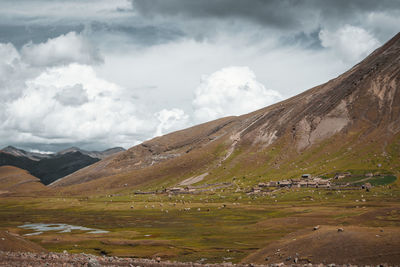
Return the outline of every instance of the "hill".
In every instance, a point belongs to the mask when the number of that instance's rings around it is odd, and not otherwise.
[[[5,251],[12,252],[47,252],[46,250],[33,242],[30,241],[23,238],[16,234],[11,233],[6,231],[0,231],[0,251],[5,252]]]
[[[0,166],[0,195],[15,193],[19,195],[29,192],[41,191],[47,188],[41,183],[39,179],[31,175],[25,170],[20,169],[16,167],[10,166]]]
[[[330,81],[284,101],[242,116],[224,118],[196,126],[147,141],[115,156],[110,157],[57,181],[53,186],[72,192],[80,192],[100,188],[117,190],[125,187],[160,188],[177,185],[185,179],[202,175],[202,182],[228,182],[240,177],[251,183],[297,177],[303,173],[328,176],[338,172],[347,170],[355,173],[378,172],[387,172],[398,173],[400,169],[400,92],[399,88],[400,70],[400,33],[347,72]]]

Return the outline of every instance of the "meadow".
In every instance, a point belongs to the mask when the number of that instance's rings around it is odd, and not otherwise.
[[[315,225],[322,225],[328,227],[363,227],[378,229],[385,228],[400,232],[400,190],[398,184],[383,186],[373,187],[369,193],[364,190],[333,190],[310,188],[283,188],[267,194],[249,195],[242,192],[235,192],[234,188],[228,188],[197,194],[178,194],[174,195],[160,194],[141,195],[127,190],[111,195],[104,195],[68,197],[52,196],[22,197],[9,197],[0,199],[0,229],[24,235],[32,233],[33,230],[18,228],[25,223],[62,223],[110,231],[108,233],[94,234],[73,230],[69,233],[47,232],[37,235],[24,236],[50,251],[77,253],[127,257],[159,258],[187,262],[242,262],[261,249],[276,242],[302,235],[311,231]]]

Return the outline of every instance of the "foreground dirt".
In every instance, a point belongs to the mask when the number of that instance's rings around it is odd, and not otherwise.
[[[16,252],[20,251],[31,252],[47,252],[45,249],[35,243],[21,237],[21,236],[8,232],[4,231],[0,231],[0,251],[5,251]]]
[[[341,264],[376,265],[380,265],[383,263],[391,265],[397,265],[400,261],[400,234],[397,228],[390,228],[380,229],[365,227],[348,227],[340,228],[324,225],[316,226],[315,231],[309,230],[302,230],[296,233],[291,234],[281,240],[272,243],[266,247],[249,256],[243,260],[244,262],[267,263],[289,262],[304,263],[314,262],[326,264],[332,263]]]
[[[327,265],[321,264],[317,265],[309,264],[286,264],[282,263],[266,265],[244,264],[233,264],[229,263],[213,264],[186,263],[141,259],[110,257],[101,257],[88,254],[47,253],[15,252],[8,252],[0,251],[0,266],[14,267],[21,266],[61,266],[65,267],[70,266],[86,266],[90,267],[113,266],[125,266],[148,267],[171,267],[169,266],[185,267],[189,266],[196,267],[204,267],[202,266],[213,267],[224,266],[228,267],[232,266],[241,267],[283,266],[305,266],[310,267],[317,266],[321,267],[325,266],[334,267],[347,266],[345,267],[358,266],[356,265],[339,265],[331,264]],[[386,264],[381,266],[390,266]]]

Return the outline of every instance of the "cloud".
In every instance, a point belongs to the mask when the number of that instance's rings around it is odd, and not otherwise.
[[[54,154],[54,152],[50,151],[44,151],[36,149],[29,149],[29,152],[34,153],[43,154],[47,155]]]
[[[92,44],[81,35],[72,32],[49,40],[43,43],[24,45],[20,52],[10,43],[4,44],[0,42],[0,100],[1,104],[0,115],[0,138],[4,144],[16,144],[24,146],[28,149],[43,147],[55,148],[61,145],[79,144],[92,148],[116,146],[122,146],[129,147],[150,138],[155,134],[160,135],[170,131],[180,129],[188,125],[188,116],[182,109],[174,108],[168,109],[164,108],[154,114],[145,103],[138,103],[135,90],[130,90],[100,77],[94,69],[101,55],[92,53],[95,49]],[[83,57],[87,51],[90,56]]]
[[[7,21],[10,18],[18,17],[20,22],[26,20],[32,23],[43,23],[63,20],[66,24],[79,19],[84,21],[97,20],[111,20],[125,15],[121,10],[128,11],[132,9],[130,2],[127,0],[115,0],[111,1],[107,0],[94,0],[88,1],[66,0],[60,1],[37,0],[33,1],[29,0],[20,0],[17,4],[12,0],[2,0],[1,2],[0,17]]]
[[[91,66],[83,65],[74,63],[69,65],[49,68],[37,77],[26,82],[26,87],[22,96],[7,103],[5,108],[6,120],[1,127],[3,131],[13,131],[18,133],[13,137],[14,141],[19,140],[26,142],[60,143],[77,142],[94,142],[112,144],[131,144],[137,141],[136,135],[141,132],[151,132],[155,127],[144,120],[145,116],[138,117],[139,112],[126,96],[125,89],[98,77]]]
[[[0,60],[1,67],[2,69],[13,64],[17,60],[19,60],[19,54],[18,52],[12,44],[8,43],[0,43],[0,54],[1,62]]]
[[[208,76],[203,77],[202,81],[195,91],[195,97],[193,101],[195,119],[200,122],[208,121],[214,119],[225,116],[244,114],[269,105],[281,99],[281,95],[277,91],[271,90],[267,90],[261,83],[257,81],[254,72],[247,67],[227,67],[215,72]]]
[[[159,122],[158,127],[157,125],[155,136],[160,136],[168,132],[175,130],[181,129],[188,125],[188,121],[189,117],[183,110],[175,108],[171,109],[163,109],[155,114],[155,115]]]
[[[144,17],[159,18],[157,17],[179,20],[185,19],[185,24],[189,20],[198,20],[203,22],[212,19],[219,21],[225,20],[229,23],[234,23],[238,21],[246,21],[261,25],[265,27],[288,31],[312,32],[321,26],[338,25],[355,22],[360,20],[360,16],[373,12],[383,12],[390,13],[400,8],[400,3],[396,0],[383,0],[379,1],[371,0],[338,0],[334,1],[326,0],[310,0],[306,1],[286,0],[254,0],[250,3],[246,0],[217,0],[189,1],[183,0],[132,0],[133,9]]]
[[[5,101],[18,97],[21,93],[25,85],[25,81],[28,77],[32,77],[37,74],[37,71],[28,67],[27,65],[22,59],[19,53],[15,47],[10,43],[0,43],[0,105],[3,106]],[[2,109],[0,109],[0,120],[2,115]]]
[[[362,28],[350,25],[346,25],[336,31],[332,32],[328,30],[321,30],[319,34],[319,38],[321,39],[321,43],[323,47],[331,49],[338,56],[344,61],[354,62],[362,59],[365,57],[375,49],[380,46],[380,42],[372,35],[368,32]]]
[[[103,60],[97,49],[87,40],[81,35],[74,32],[70,32],[57,38],[49,39],[44,43],[35,44],[29,43],[22,47],[21,54],[26,62],[33,66],[46,66],[46,67],[72,63],[72,62],[84,64],[94,64],[101,63]]]
[[[67,86],[62,89],[56,94],[54,98],[59,102],[64,105],[68,106],[78,106],[88,102],[88,96],[82,85],[83,84],[76,84],[72,86]]]

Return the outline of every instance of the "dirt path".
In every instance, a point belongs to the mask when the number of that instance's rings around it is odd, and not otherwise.
[[[181,186],[186,186],[191,185],[198,182],[202,181],[209,173],[207,172],[205,173],[204,173],[200,175],[194,177],[190,177],[190,178],[184,180],[177,185]]]

